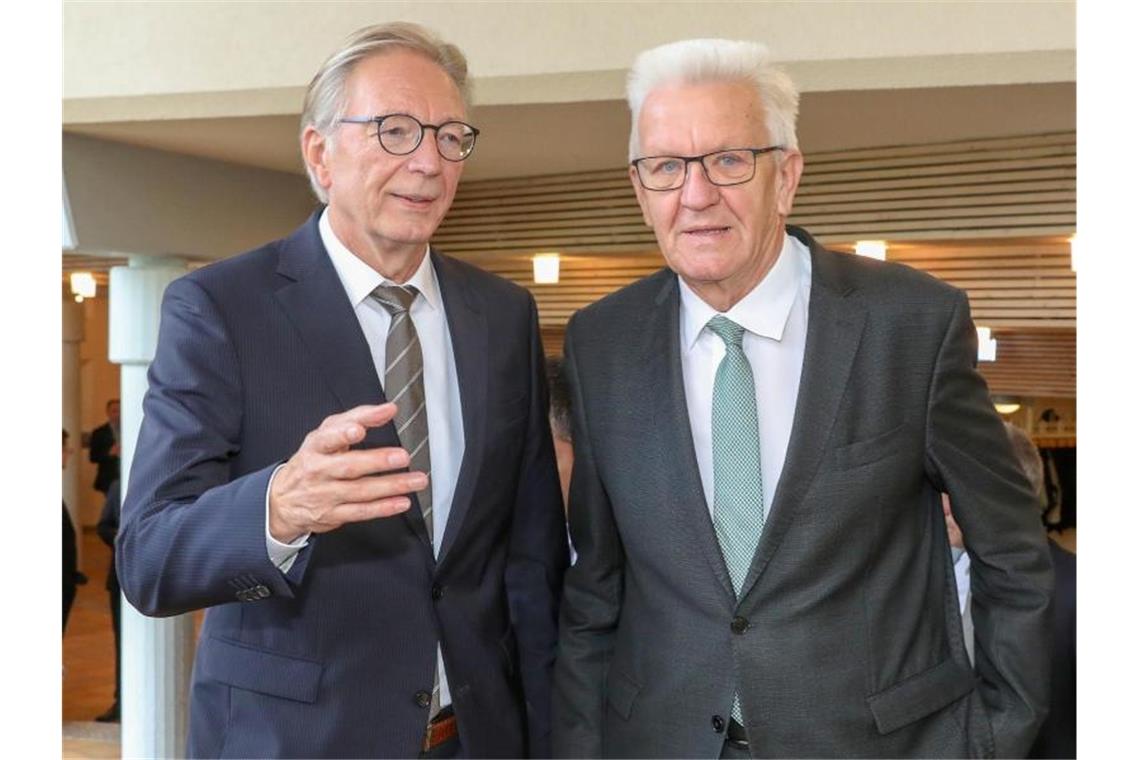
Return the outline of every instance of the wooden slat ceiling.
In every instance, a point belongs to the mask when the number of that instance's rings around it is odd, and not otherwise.
[[[1075,229],[1075,133],[869,149],[809,155],[792,220],[836,250],[851,250],[856,239],[889,240],[888,258],[922,269],[969,292],[975,322],[992,328],[999,341],[998,362],[981,365],[993,392],[1032,396],[1075,396],[1076,277],[1070,269],[1068,238]],[[574,311],[664,266],[651,230],[644,224],[624,168],[610,171],[462,183],[451,211],[432,242],[441,249],[522,284],[535,294],[547,352],[560,353],[565,322]],[[530,256],[543,250],[562,253],[561,280],[557,285],[535,285],[532,280]],[[64,272],[88,268],[102,281],[107,268],[125,261],[64,256]]]
[[[975,323],[990,326],[999,342],[997,362],[981,365],[993,392],[1033,396],[1075,396],[1076,277],[1071,270],[1068,239],[1075,229],[1075,134],[1065,134],[859,150],[809,156],[792,220],[834,249],[851,251],[857,239],[889,240],[888,258],[926,271],[969,292]],[[434,241],[440,248],[528,287],[537,299],[546,351],[560,354],[565,322],[574,311],[664,266],[651,230],[645,226],[624,168],[611,171],[467,183],[461,186],[452,210]],[[535,285],[529,256],[542,250],[562,253],[561,278],[558,285]],[[1036,366],[1034,356],[1049,356],[1048,366]]]
[[[791,222],[806,227],[822,242],[839,243],[867,238],[909,240],[1067,235],[1075,229],[1075,136],[1074,132],[1027,137],[847,151],[809,155]],[[444,250],[463,258],[542,250],[609,252],[642,251],[656,246],[652,232],[644,223],[624,167],[606,171],[462,183],[452,209],[433,241]]]

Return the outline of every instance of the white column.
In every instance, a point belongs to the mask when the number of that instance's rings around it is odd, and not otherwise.
[[[70,434],[69,442],[73,449],[69,465],[63,472],[63,499],[67,506],[77,533],[78,566],[82,569],[82,540],[80,516],[79,463],[75,460],[84,455],[81,445],[82,425],[80,409],[80,346],[85,336],[83,311],[81,305],[65,299],[62,303],[62,425]]]
[[[194,622],[190,614],[167,618],[143,617],[124,597],[122,607],[121,757],[183,758],[186,746],[188,693],[194,648]],[[129,267],[115,267],[110,272],[109,360],[121,365],[121,440],[122,482],[129,487],[130,467],[142,418],[142,403],[147,387],[147,371],[156,349],[162,294],[169,283],[187,271],[179,260],[140,256],[131,258]]]

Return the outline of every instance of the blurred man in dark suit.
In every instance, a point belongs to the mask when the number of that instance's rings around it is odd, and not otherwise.
[[[107,422],[91,431],[89,447],[89,460],[98,466],[93,486],[96,490],[105,495],[112,483],[120,478],[120,399],[110,399],[106,405]]]

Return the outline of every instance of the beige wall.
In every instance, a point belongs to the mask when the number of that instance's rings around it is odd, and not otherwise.
[[[637,51],[662,42],[693,36],[733,36],[765,40],[778,60],[804,67],[792,70],[806,90],[857,87],[864,77],[879,85],[982,84],[1072,79],[1075,45],[1075,4],[1071,2],[883,2],[683,3],[277,2],[241,3],[160,2],[64,2],[64,93],[72,117],[80,116],[75,100],[198,93],[253,92],[258,96],[230,99],[223,108],[231,114],[290,112],[297,100],[292,90],[303,87],[326,54],[349,32],[366,24],[398,19],[422,22],[464,47],[477,79],[477,99],[483,103],[583,100],[621,96],[622,76]]]
[[[88,254],[153,255],[217,259],[251,248],[286,234],[302,222],[317,204],[302,176],[201,159],[72,135],[63,135],[64,182],[76,238],[76,249]]]

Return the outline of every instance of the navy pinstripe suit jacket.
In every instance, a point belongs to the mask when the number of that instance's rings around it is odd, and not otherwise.
[[[265,497],[270,474],[326,416],[385,398],[363,334],[321,241],[315,215],[289,237],[192,273],[172,283],[164,295],[160,333],[117,543],[118,572],[126,597],[145,615],[165,616],[209,607],[199,640],[191,688],[190,756],[282,757],[416,756],[428,716],[415,695],[431,688],[437,641],[441,641],[463,747],[472,756],[519,756],[549,753],[550,681],[556,635],[556,613],[567,552],[560,493],[547,419],[547,400],[536,308],[525,289],[432,251],[455,351],[466,446],[438,561],[434,558],[419,509],[313,536],[286,576],[271,564],[265,546]],[[390,425],[370,431],[362,447],[399,445]]]

